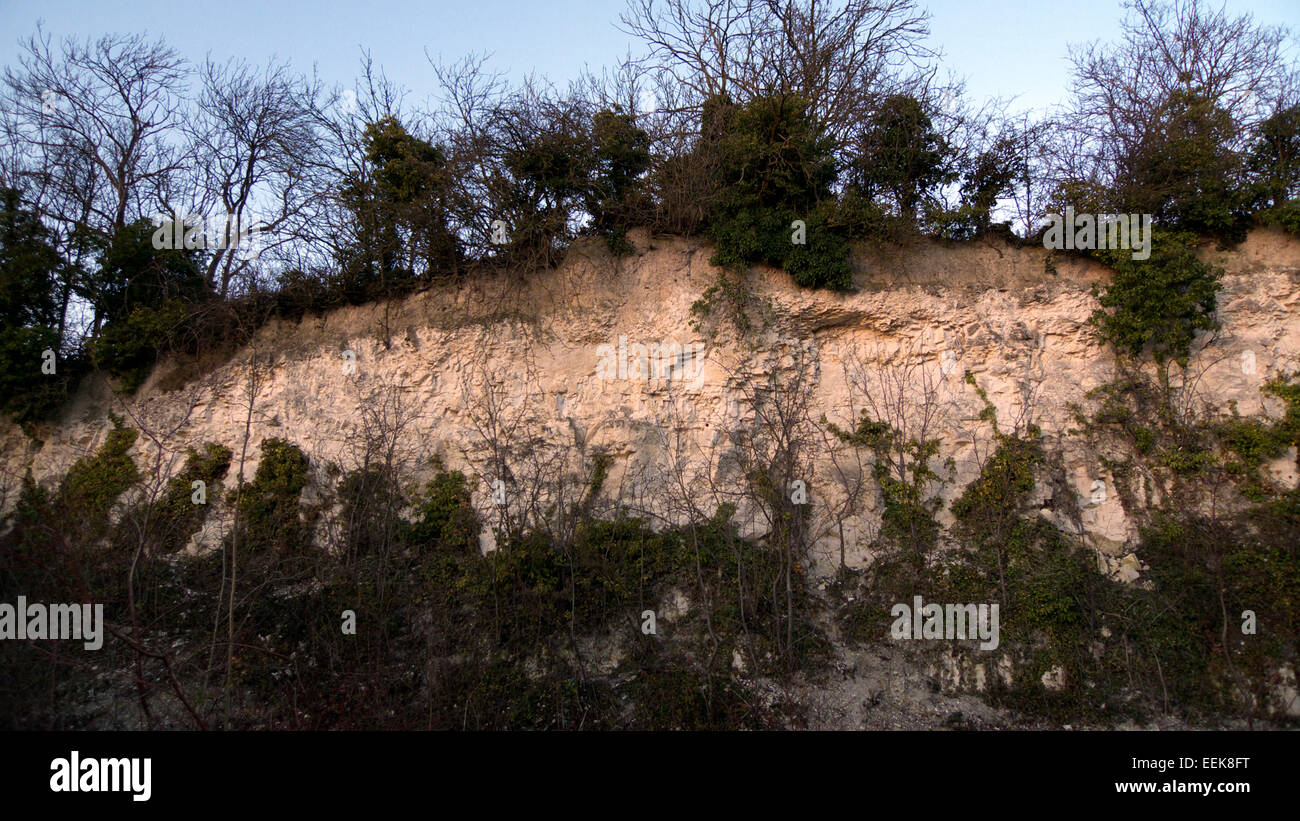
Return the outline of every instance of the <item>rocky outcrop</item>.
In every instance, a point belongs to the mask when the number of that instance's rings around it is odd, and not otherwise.
[[[40,429],[38,443],[7,422],[0,434],[3,503],[11,507],[23,472],[50,483],[103,441],[113,412],[142,430],[136,462],[176,471],[186,447],[217,440],[240,454],[246,416],[250,420],[247,477],[256,469],[257,443],[272,435],[297,443],[311,459],[321,487],[329,464],[350,468],[377,427],[389,430],[414,476],[431,469],[433,457],[483,476],[475,503],[492,510],[492,437],[482,431],[488,415],[511,427],[508,435],[515,480],[587,476],[595,453],[609,457],[602,500],[656,509],[670,520],[681,507],[667,500],[706,486],[714,496],[693,500],[707,509],[735,478],[735,431],[752,425],[756,390],[809,391],[808,418],[848,427],[891,381],[902,393],[899,414],[926,414],[931,432],[942,439],[936,491],[950,501],[976,473],[993,440],[985,396],[1002,431],[1037,425],[1055,466],[1036,491],[1041,514],[1093,545],[1108,572],[1132,580],[1142,569],[1130,552],[1135,530],[1132,506],[1157,503],[1142,487],[1118,487],[1104,459],[1077,430],[1089,391],[1114,379],[1114,357],[1095,337],[1087,321],[1097,305],[1091,286],[1105,281],[1105,269],[1083,260],[1055,260],[1050,271],[1044,249],[1000,243],[931,244],[855,256],[855,293],[838,294],[800,289],[783,272],[758,268],[752,276],[754,327],[741,334],[720,306],[701,322],[691,308],[718,276],[703,242],[634,234],[635,256],[615,260],[599,243],[579,243],[561,267],[520,281],[503,277],[435,286],[396,302],[347,308],[297,322],[274,321],[225,363],[178,388],[166,362],[132,398],[115,394],[102,380],[89,382],[56,423]],[[1186,402],[1253,415],[1279,413],[1260,387],[1276,373],[1300,371],[1300,243],[1277,232],[1256,232],[1237,250],[1205,253],[1225,269],[1217,335],[1201,340],[1186,373]],[[847,512],[842,505],[866,458],[829,445],[811,455],[808,492],[817,510],[817,552],[828,564],[865,562],[880,517],[873,492]],[[1295,486],[1293,453],[1271,466],[1279,483]],[[219,527],[220,505],[212,525],[196,537],[197,548]]]

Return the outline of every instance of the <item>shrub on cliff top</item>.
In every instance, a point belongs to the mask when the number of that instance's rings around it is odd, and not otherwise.
[[[824,210],[832,205],[831,187],[836,177],[832,142],[811,113],[808,102],[796,96],[780,95],[756,99],[741,108],[720,100],[708,112],[723,124],[725,135],[717,148],[722,192],[713,212],[710,232],[718,247],[712,261],[715,265],[738,266],[761,262],[786,269],[800,286],[845,289],[851,284],[848,243],[830,227]],[[804,221],[803,236],[796,236],[795,220]]]

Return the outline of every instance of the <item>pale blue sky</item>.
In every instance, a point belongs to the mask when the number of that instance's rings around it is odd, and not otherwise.
[[[260,63],[275,54],[307,73],[314,62],[327,83],[352,84],[363,46],[393,79],[411,90],[411,101],[422,101],[434,88],[424,50],[451,60],[473,50],[493,52],[493,65],[517,78],[532,70],[562,85],[586,67],[612,66],[635,43],[615,27],[623,0],[462,0],[456,3],[395,0],[280,2],[273,0],[222,0],[191,5],[159,0],[0,0],[0,63],[12,64],[18,52],[17,41],[32,33],[39,18],[53,35],[87,36],[115,32],[161,34],[185,56],[198,60],[209,51],[220,60],[233,55]],[[1020,96],[1021,106],[1043,108],[1062,99],[1068,83],[1067,43],[1116,37],[1121,0],[1055,4],[1029,0],[921,0],[931,12],[932,45],[944,49],[943,67],[966,77],[974,97]],[[1252,12],[1259,21],[1295,25],[1300,22],[1298,0],[1230,0],[1229,10]]]

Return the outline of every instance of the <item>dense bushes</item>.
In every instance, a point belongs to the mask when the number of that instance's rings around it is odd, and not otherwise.
[[[300,516],[299,498],[307,482],[308,459],[297,446],[278,438],[268,438],[261,443],[261,458],[252,481],[231,491],[230,500],[239,517],[237,528],[244,545],[256,551],[273,549],[292,554],[304,546],[309,535]]]
[[[836,178],[833,144],[810,113],[809,102],[793,95],[756,99],[741,107],[724,100],[714,100],[704,111],[717,122],[703,125],[705,133],[718,132],[717,144],[706,147],[717,154],[718,195],[710,218],[710,234],[717,244],[713,264],[736,267],[758,262],[785,268],[801,286],[845,289],[850,285],[849,246],[830,225],[825,215],[834,208],[831,187]]]
[[[254,478],[226,494],[235,517],[224,537],[182,552],[211,509],[195,502],[193,482],[205,481],[209,502],[216,503],[233,454],[214,442],[188,452],[181,470],[152,492],[128,454],[136,431],[118,427],[96,453],[76,463],[53,494],[28,479],[10,521],[0,571],[3,592],[102,602],[116,633],[107,637],[100,670],[123,670],[120,688],[160,711],[183,708],[197,726],[512,728],[636,727],[657,729],[777,726],[798,716],[761,707],[732,676],[733,658],[776,675],[785,604],[769,590],[780,560],[774,550],[738,537],[729,506],[708,522],[656,532],[639,519],[581,517],[563,538],[546,527],[497,533],[498,548],[484,555],[467,477],[435,463],[429,480],[410,487],[378,463],[342,473],[331,468],[314,504],[303,502],[309,462],[296,445],[267,438]],[[0,681],[12,703],[15,726],[75,726],[83,714],[45,699],[48,688],[30,686],[31,676],[44,676],[70,699],[98,685],[86,670],[41,657],[38,647],[14,642],[4,649],[13,665]],[[812,670],[826,642],[806,612],[808,598],[801,585],[795,602],[800,665]],[[224,708],[222,666],[230,652],[230,713]],[[103,515],[124,497],[131,500],[112,526]],[[294,550],[315,535],[329,540],[321,551]],[[656,634],[642,633],[645,610],[659,614]],[[167,676],[136,678],[136,664]],[[161,719],[146,706],[146,721],[167,725],[177,718]],[[91,713],[111,725],[120,718]]]
[[[1188,711],[1257,715],[1277,709],[1274,672],[1294,659],[1298,600],[1290,593],[1300,582],[1300,559],[1296,547],[1295,490],[1282,489],[1264,468],[1267,460],[1283,456],[1296,441],[1300,414],[1300,388],[1284,376],[1270,381],[1263,390],[1285,402],[1282,418],[1273,421],[1212,412],[1190,415],[1177,409],[1169,384],[1155,385],[1136,376],[1098,392],[1100,407],[1086,429],[1098,448],[1127,448],[1133,459],[1111,464],[1124,505],[1143,525],[1136,553],[1146,567],[1147,585],[1117,589],[1129,617],[1120,622],[1136,647],[1146,648],[1146,656],[1135,671],[1152,691],[1158,686],[1164,700]],[[1160,503],[1149,513],[1136,506],[1121,488],[1141,484]],[[1246,629],[1246,610],[1254,613],[1259,623],[1253,632]],[[1226,514],[1220,499],[1237,499]]]
[[[874,46],[852,27],[879,18],[864,6],[831,41],[811,14],[806,34],[827,49],[810,55],[776,37],[805,7],[756,3],[728,36],[741,65],[709,65],[707,49],[681,59],[669,44],[720,33],[684,14],[685,40],[659,39],[662,76],[673,78],[658,111],[629,114],[644,89],[618,81],[558,93],[530,83],[512,92],[470,69],[444,79],[443,110],[404,113],[399,92],[372,77],[359,106],[332,108],[272,76],[264,86],[248,113],[274,133],[241,134],[240,110],[204,123],[180,170],[214,141],[246,162],[243,182],[205,178],[201,200],[234,209],[279,199],[283,249],[265,264],[233,265],[217,248],[159,248],[144,203],[186,195],[167,151],[149,152],[105,186],[85,168],[107,168],[93,139],[16,142],[15,159],[36,200],[5,184],[0,229],[0,386],[7,414],[35,424],[65,395],[82,356],[133,391],[163,354],[190,356],[171,385],[244,340],[268,317],[400,296],[436,278],[501,267],[517,278],[557,263],[575,238],[599,236],[616,255],[629,254],[632,226],[709,236],[729,273],[757,264],[781,267],[802,287],[851,288],[851,241],[895,241],[927,234],[961,241],[988,235],[1014,209],[1028,239],[1044,216],[1040,187],[1076,211],[1152,213],[1157,225],[1150,260],[1098,251],[1115,273],[1092,323],[1124,358],[1152,355],[1163,368],[1163,396],[1135,384],[1113,385],[1095,419],[1146,462],[1119,464],[1194,511],[1199,484],[1221,491],[1247,513],[1219,518],[1168,508],[1144,523],[1138,554],[1149,566],[1149,587],[1120,588],[1102,579],[1088,554],[1027,505],[1037,479],[1054,468],[1036,432],[994,436],[996,449],[951,509],[955,527],[940,527],[938,441],[865,416],[838,440],[866,451],[881,502],[875,562],[848,625],[874,637],[891,598],[909,593],[1002,603],[1009,640],[1028,671],[1003,697],[1041,699],[1038,676],[1061,667],[1066,683],[1053,704],[1126,703],[1143,699],[1222,708],[1294,653],[1296,496],[1273,487],[1264,466],[1298,440],[1296,386],[1279,379],[1269,389],[1289,403],[1286,419],[1180,419],[1167,391],[1170,362],[1187,363],[1198,333],[1213,329],[1219,273],[1195,257],[1202,234],[1235,242],[1252,221],[1297,232],[1298,108],[1266,83],[1279,69],[1265,36],[1219,85],[1202,81],[1205,56],[1141,50],[1157,35],[1176,50],[1201,42],[1195,3],[1146,20],[1184,26],[1175,38],[1150,29],[1119,55],[1079,56],[1077,122],[1013,123],[967,110],[956,92],[892,70],[909,62],[910,25],[890,45]],[[233,454],[217,444],[189,454],[179,475],[147,486],[129,455],[136,434],[119,426],[50,493],[25,477],[7,536],[6,588],[102,594],[138,669],[178,632],[205,697],[219,643],[227,653],[226,687],[241,686],[247,703],[222,709],[221,722],[302,726],[750,726],[761,720],[729,673],[733,663],[767,675],[812,669],[824,646],[803,580],[805,554],[782,542],[807,521],[783,503],[770,465],[747,463],[742,471],[777,522],[766,544],[738,537],[730,508],[681,528],[656,529],[638,518],[591,519],[588,506],[546,512],[566,526],[501,527],[485,556],[469,478],[440,468],[419,488],[369,457],[318,494],[306,494],[311,463],[297,445],[268,438],[254,477],[222,487]],[[94,122],[32,120],[35,59],[6,84],[16,135],[94,133]],[[190,495],[199,480],[234,513],[197,556],[181,555],[207,513]],[[1264,641],[1228,641],[1229,611],[1256,608],[1268,603]],[[593,674],[587,642],[616,641],[636,665]],[[679,598],[688,604],[664,624],[664,647],[640,633],[639,614]],[[742,276],[716,284],[698,304],[747,305]],[[165,76],[140,79],[163,92],[185,72],[160,49]],[[1247,99],[1229,99],[1240,74],[1262,77]],[[206,83],[203,112],[221,109],[221,83]],[[738,55],[756,42],[772,47],[756,63]],[[1131,85],[1111,83],[1117,67],[1137,70]],[[339,630],[341,613],[358,618],[360,631]],[[1225,51],[1252,31],[1227,29]],[[131,502],[114,525],[109,511]]]
[[[139,436],[136,430],[120,426],[116,424],[95,456],[78,459],[68,471],[59,487],[54,499],[55,508],[63,515],[71,517],[74,527],[82,533],[93,536],[104,533],[108,526],[110,509],[120,495],[140,480],[140,474],[134,461],[127,453]]]
[[[341,197],[353,216],[355,235],[340,253],[339,270],[332,285],[344,302],[362,302],[391,295],[422,274],[432,276],[456,273],[463,256],[459,241],[448,224],[451,184],[444,150],[409,133],[395,117],[387,116],[365,127],[363,139],[370,174],[354,173],[342,186]]]
[[[436,464],[428,480],[412,487],[378,463],[341,473],[304,503],[309,461],[292,443],[268,438],[255,477],[228,495],[238,536],[178,554],[208,510],[192,501],[192,481],[206,481],[215,501],[232,453],[215,443],[188,453],[183,468],[156,493],[136,494],[115,527],[105,516],[142,479],[129,454],[136,432],[117,426],[97,452],[76,463],[53,494],[26,480],[12,518],[0,574],[8,591],[103,601],[127,640],[110,640],[109,665],[130,661],[142,648],[171,664],[177,683],[150,687],[153,700],[169,688],[195,696],[195,719],[231,726],[336,727],[785,727],[799,715],[753,704],[732,670],[735,660],[757,675],[817,674],[826,650],[811,596],[797,570],[792,623],[772,584],[782,578],[780,550],[739,536],[728,505],[710,520],[656,531],[639,519],[577,517],[568,531],[543,526],[496,532],[497,549],[482,553],[469,479]],[[995,447],[951,507],[953,527],[939,526],[935,445],[865,416],[839,439],[874,454],[883,507],[875,562],[864,572],[843,571],[832,591],[849,595],[838,612],[847,639],[875,643],[889,635],[892,605],[905,600],[999,603],[1002,641],[994,656],[956,654],[984,667],[992,701],[1032,714],[1073,721],[1172,712],[1198,718],[1267,714],[1273,707],[1270,676],[1296,649],[1300,563],[1293,537],[1300,520],[1300,497],[1260,482],[1265,494],[1234,516],[1204,517],[1193,502],[1164,489],[1170,505],[1145,521],[1136,554],[1144,564],[1144,584],[1126,586],[1103,577],[1093,554],[1062,533],[1033,500],[1040,480],[1061,470],[1034,427],[1020,434],[1002,434],[988,405]],[[1218,440],[1230,481],[1238,482],[1297,439],[1300,392],[1287,380],[1268,386],[1287,406],[1280,421],[1247,424],[1231,417],[1201,432]],[[227,717],[212,686],[212,658],[230,646],[234,707]],[[1135,412],[1121,413],[1130,390],[1106,395],[1096,423],[1130,433]],[[65,721],[70,716],[21,696],[23,722]],[[80,670],[55,674],[69,693],[91,685]],[[1076,516],[1068,498],[1054,494],[1048,506],[1056,516]],[[1241,633],[1239,616],[1247,609],[1259,614],[1259,631]],[[233,599],[228,572],[236,549],[242,574]],[[1157,459],[1170,439],[1156,430],[1147,455]],[[212,627],[234,605],[231,639]],[[642,632],[645,610],[657,613],[656,636]],[[313,536],[328,539],[323,551],[297,550]],[[1000,658],[1014,661],[1004,678]]]
[[[1134,260],[1130,251],[1096,251],[1097,255],[1114,269],[1112,280],[1100,297],[1101,309],[1094,313],[1092,321],[1104,339],[1121,352],[1133,356],[1149,352],[1159,361],[1175,361],[1185,365],[1196,333],[1217,327],[1215,314],[1221,271],[1200,261],[1195,254],[1196,239],[1193,235],[1168,233],[1157,229],[1151,239],[1151,257],[1145,260]]]
[[[973,645],[935,645],[946,652],[954,650],[966,677],[979,664],[992,702],[1058,721],[1176,714],[1195,719],[1278,715],[1277,671],[1295,659],[1300,582],[1297,491],[1280,489],[1261,472],[1264,461],[1284,454],[1297,438],[1300,388],[1282,378],[1264,388],[1287,403],[1280,421],[1243,420],[1236,416],[1187,422],[1157,395],[1164,387],[1135,382],[1097,393],[1100,404],[1094,422],[1082,420],[1090,436],[1116,431],[1134,452],[1129,461],[1111,463],[1120,499],[1142,528],[1135,552],[1143,570],[1140,583],[1116,582],[1101,573],[1098,556],[1057,529],[1056,519],[1076,520],[1080,513],[1069,490],[1032,505],[1039,482],[1049,479],[1054,490],[1063,486],[1059,457],[1047,453],[1036,427],[1016,436],[999,432],[987,399],[995,447],[981,462],[980,473],[950,505],[955,524],[942,530],[935,519],[937,500],[926,497],[924,482],[902,482],[878,467],[875,478],[884,503],[876,560],[864,571],[843,571],[833,591],[842,597],[837,617],[848,640],[875,643],[890,635],[892,605],[919,595],[927,602],[999,603],[1001,642],[993,653],[974,652]],[[895,429],[865,416],[853,432],[836,431],[843,440],[885,456],[901,454],[901,475],[929,470],[925,451],[898,451]],[[1230,486],[1246,501],[1224,515],[1206,500],[1226,498]],[[1127,487],[1145,483],[1147,497],[1160,500],[1152,510],[1134,504]],[[1174,454],[1203,453],[1194,474]],[[1092,441],[1093,451],[1112,454],[1115,445]],[[1257,629],[1247,628],[1247,610],[1259,620]],[[1162,473],[1188,481],[1165,484]]]
[[[1300,555],[1293,538],[1297,522],[1294,490],[1233,520],[1214,521],[1185,510],[1158,511],[1143,531],[1136,553],[1146,567],[1144,585],[1118,583],[1102,576],[1092,553],[1075,545],[1025,505],[1045,461],[1035,438],[1003,437],[977,478],[952,505],[954,545],[921,570],[901,555],[887,554],[848,587],[856,599],[840,608],[840,620],[851,640],[875,642],[890,634],[889,607],[919,594],[927,602],[998,602],[1001,643],[992,655],[961,649],[958,655],[985,666],[991,702],[1060,721],[1097,720],[1174,713],[1190,718],[1266,715],[1279,708],[1272,688],[1274,670],[1294,657],[1300,606]],[[1258,613],[1258,632],[1243,633],[1243,611]],[[1004,654],[1015,660],[1009,680],[994,672]],[[1039,680],[1049,672],[1057,683],[1049,690]]]
[[[168,480],[161,497],[149,520],[149,549],[172,553],[184,548],[190,537],[201,525],[206,515],[209,497],[214,504],[220,497],[221,481],[228,471],[233,456],[230,449],[218,443],[207,442],[201,452],[192,448],[187,451],[185,463],[177,475]]]
[[[78,370],[73,362],[58,357],[58,333],[53,329],[41,327],[0,327],[0,385],[0,396],[4,397],[2,410],[10,415],[15,422],[26,425],[45,418],[62,405],[68,396],[72,385],[68,372]],[[46,373],[44,367],[47,361],[53,363],[54,373]]]
[[[1159,226],[1172,231],[1183,231],[1240,240],[1247,225],[1253,193],[1246,177],[1246,158],[1232,149],[1236,128],[1229,113],[1204,95],[1177,89],[1168,96],[1155,114],[1151,138],[1136,146],[1124,160],[1122,185],[1115,193],[1115,212],[1151,214]]]
[[[850,174],[850,183],[856,192],[868,200],[880,196],[906,221],[915,222],[921,217],[920,206],[941,186],[955,181],[954,152],[945,139],[934,130],[932,119],[919,100],[911,96],[895,94],[885,99],[864,130]]]
[[[188,307],[177,301],[170,301],[158,307],[137,307],[129,314],[108,324],[100,335],[89,344],[89,354],[93,363],[121,380],[121,390],[132,393],[147,379],[160,355],[170,350],[180,328],[191,319]]]
[[[1256,221],[1261,225],[1279,228],[1286,232],[1296,236],[1300,236],[1300,200],[1296,200],[1271,208],[1260,211],[1255,214]]]
[[[1254,144],[1251,148],[1247,163],[1256,185],[1261,203],[1270,207],[1273,213],[1281,211],[1294,215],[1297,204],[1294,200],[1300,195],[1300,103],[1276,109],[1259,127]],[[1293,215],[1283,224],[1293,233],[1298,233]]]
[[[605,238],[611,250],[618,254],[630,253],[631,248],[626,239],[627,230],[647,221],[652,205],[643,176],[651,164],[650,138],[646,131],[636,125],[636,117],[616,109],[596,113],[592,127],[595,159],[592,183],[584,195],[584,208],[591,217],[591,231]]]

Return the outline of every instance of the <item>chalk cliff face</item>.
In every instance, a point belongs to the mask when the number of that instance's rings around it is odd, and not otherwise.
[[[617,261],[598,243],[577,245],[561,268],[519,282],[502,279],[439,285],[400,301],[342,309],[298,322],[272,322],[233,357],[179,388],[165,362],[133,398],[117,395],[100,380],[86,385],[58,423],[39,430],[39,445],[7,422],[0,434],[3,504],[11,507],[25,469],[49,484],[104,440],[112,411],[143,432],[133,452],[139,465],[163,478],[180,467],[185,448],[213,440],[230,446],[238,463],[249,419],[246,476],[252,477],[262,439],[276,436],[298,444],[312,460],[316,492],[326,486],[330,463],[348,471],[365,460],[365,446],[384,430],[412,479],[432,470],[432,457],[480,476],[475,503],[493,513],[493,479],[508,474],[514,511],[589,483],[597,453],[609,456],[599,501],[675,518],[732,499],[739,483],[743,431],[755,429],[756,404],[805,394],[806,482],[822,569],[866,563],[879,522],[878,497],[869,480],[870,456],[834,442],[821,418],[847,429],[864,409],[893,411],[892,421],[942,439],[933,491],[950,502],[977,473],[995,435],[982,391],[1003,433],[1038,426],[1056,471],[1038,482],[1039,513],[1094,547],[1103,570],[1130,581],[1142,573],[1132,550],[1136,507],[1160,502],[1139,473],[1119,481],[1106,466],[1118,458],[1079,429],[1096,404],[1088,392],[1116,378],[1115,359],[1086,322],[1097,306],[1091,287],[1105,280],[1105,269],[1084,261],[1058,260],[1050,271],[1044,249],[1002,244],[932,245],[856,257],[855,294],[798,289],[784,272],[760,269],[752,273],[751,327],[739,331],[721,300],[701,323],[690,309],[719,274],[708,262],[712,249],[697,241],[633,234],[637,254]],[[1233,252],[1206,251],[1206,258],[1225,269],[1216,337],[1199,341],[1180,394],[1186,406],[1277,416],[1280,407],[1259,389],[1275,374],[1300,371],[1300,243],[1275,232],[1258,232]],[[219,500],[191,547],[215,544],[229,517]],[[1269,466],[1283,487],[1297,483],[1295,452]],[[740,501],[737,515],[751,533],[763,533],[762,519]],[[846,506],[855,481],[868,487]]]

